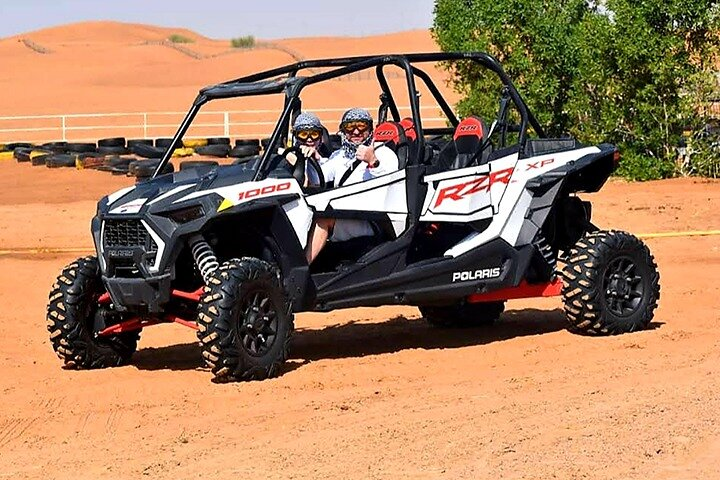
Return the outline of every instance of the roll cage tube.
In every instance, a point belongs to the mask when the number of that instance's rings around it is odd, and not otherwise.
[[[309,77],[294,77],[295,82],[288,82],[286,96],[290,99],[279,120],[268,144],[268,148],[263,156],[254,176],[253,180],[257,181],[264,178],[269,161],[276,144],[281,134],[283,124],[289,119],[294,101],[299,99],[299,95],[303,88],[321,82],[373,67],[379,65],[394,64],[405,70],[408,89],[411,95],[410,106],[413,118],[417,119],[415,127],[418,137],[419,152],[424,148],[424,140],[412,68],[408,61],[401,56],[379,56],[375,57],[364,57],[361,61],[326,72],[319,73]]]
[[[163,155],[151,178],[155,178],[163,169],[170,159],[175,149],[186,132],[203,104],[207,103],[208,99],[204,95],[200,94],[196,98],[187,114],[181,123],[178,130],[173,138],[171,143]]]
[[[508,87],[510,95],[517,107],[521,116],[521,130],[520,141],[524,144],[528,123],[540,137],[545,137],[544,131],[532,113],[528,111],[527,107],[512,82],[496,59],[487,53],[481,52],[450,52],[448,53],[422,53],[399,55],[394,56],[401,56],[411,63],[435,62],[465,60],[471,60],[492,71],[499,77],[504,86]],[[374,58],[381,58],[387,56],[362,56],[331,59],[308,60],[243,77],[224,83],[226,84],[252,82],[288,74],[292,72],[294,76],[299,71],[304,69],[346,66],[355,63]]]
[[[443,111],[452,123],[456,118],[440,93],[428,75],[423,71],[410,65],[416,63],[471,60],[493,72],[499,77],[517,108],[521,118],[519,142],[523,146],[526,140],[528,125],[532,127],[540,138],[545,137],[544,131],[527,107],[514,85],[497,60],[489,54],[481,52],[452,52],[448,53],[427,53],[349,57],[303,61],[231,80],[202,89],[180,126],[154,173],[153,178],[157,176],[172,156],[172,152],[176,148],[203,104],[215,99],[286,92],[286,97],[296,98],[304,86],[376,66],[387,64],[394,64],[404,69],[411,98],[410,106],[420,143],[424,145],[424,139],[414,78],[416,74],[428,87]],[[280,135],[282,123],[288,121],[292,102],[288,102],[271,138],[270,146],[274,147]],[[272,148],[267,149],[256,172],[255,180],[264,174]],[[332,68],[339,67],[329,72],[322,72],[306,77],[297,77],[298,71],[319,68]],[[384,92],[383,81],[378,78]]]

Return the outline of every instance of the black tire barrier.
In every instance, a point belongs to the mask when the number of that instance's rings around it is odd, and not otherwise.
[[[106,155],[98,152],[82,152],[77,154],[77,158],[83,160],[81,159],[92,158],[101,158],[105,156]]]
[[[59,141],[55,142],[48,142],[41,145],[42,148],[49,150],[54,153],[65,153],[67,146],[67,142],[63,141]]]
[[[171,145],[173,139],[171,138],[159,138],[155,140],[155,146],[158,147],[165,148],[165,149]]]
[[[259,148],[260,148],[260,140],[258,139],[238,139],[234,142],[236,147],[245,146],[255,146]]]
[[[139,145],[144,145],[153,146],[153,140],[151,139],[131,139],[127,140],[127,148],[131,150],[134,146]]]
[[[12,143],[9,143],[5,145],[5,149],[8,150],[13,150],[13,151],[18,148],[29,148],[33,147],[33,144],[25,142],[16,142]]]
[[[155,158],[162,157],[166,151],[166,147],[157,147],[145,144],[138,144],[131,147],[131,151],[135,154],[141,157],[148,158]]]
[[[128,173],[133,176],[139,179],[146,179],[152,176],[161,160],[159,159],[149,159],[147,160],[137,160],[130,163],[128,167]],[[172,163],[168,162],[162,170],[161,174],[171,173],[174,171],[174,167]]]
[[[271,139],[269,138],[265,138],[261,140],[261,145],[263,149],[267,149],[269,145]]]
[[[76,156],[68,154],[55,154],[48,156],[45,163],[48,168],[73,167],[75,167]]]
[[[219,157],[227,157],[230,151],[230,146],[226,144],[213,144],[202,147],[198,147],[194,149],[197,154],[204,155]]]
[[[217,167],[219,164],[215,161],[186,161],[180,163],[179,169],[180,171],[193,168],[198,168]]]
[[[207,139],[207,145],[230,145],[230,139],[226,137],[213,137]]]
[[[114,156],[110,156],[106,158],[105,164],[113,167],[117,167],[119,166],[124,167],[128,167],[131,162],[136,161],[136,159],[131,157]]]
[[[30,161],[32,166],[45,166],[48,159],[48,158],[52,156],[52,154],[48,153],[49,154],[39,155],[31,158]]]
[[[123,137],[114,137],[112,138],[99,139],[97,143],[98,147],[126,147],[126,139]]]
[[[68,152],[80,153],[89,152],[93,152],[97,151],[97,147],[95,143],[81,143],[67,143],[65,150]]]
[[[229,152],[228,156],[237,158],[248,157],[260,154],[260,149],[259,145],[241,145],[235,147]]]
[[[130,153],[130,150],[123,146],[119,146],[115,147],[111,146],[99,146],[97,149],[97,153],[105,155],[124,155]]]
[[[18,162],[29,162],[31,159],[29,154],[33,151],[33,147],[18,147],[13,149],[13,155]]]

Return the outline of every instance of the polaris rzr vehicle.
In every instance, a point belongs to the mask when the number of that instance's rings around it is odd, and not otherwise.
[[[427,53],[304,61],[201,89],[152,178],[102,198],[91,226],[97,255],[78,259],[64,269],[50,291],[47,319],[52,345],[67,367],[91,368],[121,365],[130,361],[143,327],[172,321],[197,329],[202,356],[217,381],[266,378],[277,374],[287,357],[295,313],[363,306],[416,305],[426,320],[436,326],[480,326],[497,321],[508,299],[562,295],[570,328],[584,334],[615,334],[647,328],[659,300],[659,273],[647,246],[629,233],[598,229],[591,221],[591,205],[576,194],[599,191],[615,168],[620,156],[613,144],[584,145],[572,138],[548,138],[497,61],[485,53]],[[324,181],[320,165],[290,144],[292,122],[302,109],[301,93],[310,86],[365,70],[377,77],[379,99],[374,142],[391,148],[398,155],[400,170],[359,183],[332,186]],[[169,174],[160,174],[204,103],[220,99],[282,94],[284,106],[263,156],[244,164],[188,169]],[[497,116],[490,121],[476,117],[458,118],[422,66],[437,62],[473,64],[498,78]],[[371,224],[374,235],[328,244],[310,266],[304,252],[313,224],[318,218],[359,219]],[[445,126],[427,127],[420,113],[420,86],[446,118]],[[402,103],[397,101],[398,77],[407,94]],[[311,169],[319,178],[319,183],[307,184]],[[388,80],[389,67],[397,74]]]

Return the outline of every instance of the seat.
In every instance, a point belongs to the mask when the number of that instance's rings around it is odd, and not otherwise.
[[[479,117],[471,116],[460,121],[456,128],[453,138],[456,151],[456,156],[448,169],[459,169],[471,166],[472,163],[479,165],[486,163],[491,150],[488,145],[483,146],[487,138],[488,132],[487,128],[483,121]],[[480,148],[483,148],[483,152],[479,152]]]
[[[397,122],[383,122],[376,126],[373,136],[374,142],[382,142],[389,148],[395,152],[398,158],[399,169],[405,168],[409,155],[409,143],[403,126]]]
[[[402,127],[405,134],[408,140],[408,154],[411,159],[417,157],[417,134],[414,123],[412,119],[408,117],[406,117],[399,122]]]

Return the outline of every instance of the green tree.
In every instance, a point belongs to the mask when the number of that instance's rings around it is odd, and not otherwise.
[[[442,50],[480,50],[493,54],[502,62],[540,122],[552,136],[568,132],[587,142],[608,141],[619,144],[625,153],[621,174],[638,179],[657,178],[671,175],[675,168],[676,148],[684,129],[697,129],[707,121],[698,113],[713,87],[719,41],[718,2],[707,0],[608,0],[596,3],[583,0],[437,0],[435,7],[434,35]],[[458,107],[462,115],[471,112],[493,117],[494,110],[488,100],[481,100],[481,94],[493,88],[487,78],[467,64],[454,69],[454,86],[465,96]]]

